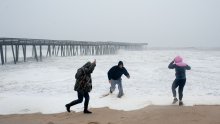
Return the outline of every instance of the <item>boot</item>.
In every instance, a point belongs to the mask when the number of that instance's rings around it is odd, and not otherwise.
[[[174,99],[172,104],[175,104],[178,100],[179,99],[175,98]]]
[[[93,112],[89,111],[88,110],[88,104],[89,103],[85,102],[84,107],[84,114],[91,114]]]
[[[120,98],[125,94],[123,93],[119,93],[117,97]]]
[[[110,86],[110,93],[112,93],[111,88]]]
[[[70,113],[70,107],[67,103],[65,106],[68,113],[69,111]]]
[[[91,114],[92,112],[87,110],[86,108],[84,111],[84,114]]]
[[[181,100],[179,103],[179,106],[183,106],[183,102]]]

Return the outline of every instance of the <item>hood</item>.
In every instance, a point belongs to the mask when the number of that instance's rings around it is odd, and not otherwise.
[[[181,56],[176,56],[174,60],[175,64],[178,66],[182,67],[187,65],[187,64],[183,62],[183,60]]]
[[[82,66],[85,68],[89,68],[91,66],[91,62],[88,62],[84,65]]]

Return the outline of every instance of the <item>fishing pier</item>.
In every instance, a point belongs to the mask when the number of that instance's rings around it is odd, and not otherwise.
[[[23,56],[22,62],[27,60],[27,52],[31,52],[33,58],[37,61],[42,61],[43,56],[44,57],[59,56],[72,56],[93,55],[103,55],[116,54],[118,50],[122,49],[127,50],[142,50],[149,44],[145,43],[131,43],[117,42],[113,42],[109,41],[105,42],[98,41],[98,42],[81,41],[65,40],[58,40],[38,39],[16,38],[0,38],[0,49],[1,63],[2,65],[6,63],[7,63],[7,56],[8,54],[12,54],[13,60],[15,64],[19,61],[19,57],[21,60],[21,56]],[[27,47],[31,48],[31,50],[27,50]],[[42,51],[46,51],[44,52],[44,56]],[[11,51],[11,53],[7,52]]]

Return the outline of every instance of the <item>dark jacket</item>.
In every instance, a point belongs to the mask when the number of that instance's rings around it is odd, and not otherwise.
[[[116,80],[120,79],[122,75],[123,74],[128,77],[129,75],[129,74],[125,68],[124,67],[120,68],[117,64],[116,66],[113,66],[108,72],[108,79],[111,80],[111,79]]]
[[[178,65],[174,64],[174,61],[173,61],[169,64],[168,68],[171,69],[175,69],[176,74],[175,72],[176,79],[186,79],[185,69],[186,70],[190,70],[191,68],[191,67],[187,65],[185,66],[176,66]]]
[[[93,71],[96,65],[95,63],[87,62],[84,66],[78,69],[76,75],[75,74],[76,82],[74,88],[75,91],[77,91],[90,92],[92,89],[92,81],[91,74]]]

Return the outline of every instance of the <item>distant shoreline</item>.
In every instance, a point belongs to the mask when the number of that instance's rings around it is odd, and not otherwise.
[[[215,50],[219,51],[220,49],[220,47],[151,47],[149,46],[145,49],[150,50]]]

